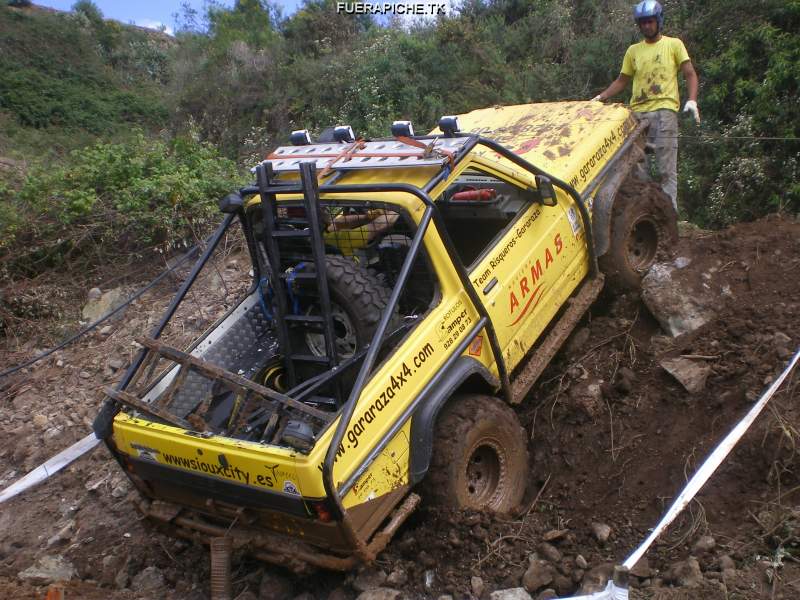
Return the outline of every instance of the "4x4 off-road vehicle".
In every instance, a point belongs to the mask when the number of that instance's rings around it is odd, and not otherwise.
[[[336,128],[329,141],[312,143],[302,131],[293,133],[294,145],[278,148],[256,167],[256,183],[224,198],[220,209],[227,215],[151,337],[139,340],[143,349],[98,416],[94,426],[140,492],[143,512],[176,534],[209,544],[221,537],[265,560],[295,568],[307,564],[341,570],[375,557],[420,500],[477,510],[512,511],[522,500],[529,468],[526,436],[511,406],[521,401],[606,282],[632,288],[659,253],[676,241],[676,218],[670,202],[657,186],[628,178],[632,166],[643,157],[643,126],[627,108],[583,101],[488,108],[444,119],[432,134],[413,137],[408,123],[395,122],[392,138],[354,141],[350,128]],[[243,228],[254,274],[248,294],[184,352],[157,340],[226,230],[236,222]]]

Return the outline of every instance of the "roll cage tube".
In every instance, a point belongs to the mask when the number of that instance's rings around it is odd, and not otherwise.
[[[185,297],[189,289],[211,256],[234,219],[239,216],[238,212],[228,213],[209,240],[205,250],[201,256],[195,263],[191,271],[172,300],[159,322],[150,334],[151,339],[158,339],[168,323]],[[113,420],[120,410],[119,403],[106,396],[100,410],[94,420],[92,427],[98,439],[107,440],[111,433]],[[147,352],[147,348],[142,348],[120,382],[116,387],[117,391],[125,390],[142,363]],[[239,219],[245,229],[244,220]]]
[[[521,167],[536,174],[548,177],[553,184],[568,193],[578,205],[586,236],[586,241],[589,254],[591,275],[595,277],[600,273],[595,249],[590,216],[581,196],[573,186],[549,174],[493,140],[479,136],[478,143],[489,148]],[[469,137],[469,135],[455,134],[461,137]]]

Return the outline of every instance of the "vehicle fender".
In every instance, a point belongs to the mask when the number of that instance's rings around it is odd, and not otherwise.
[[[433,446],[433,439],[436,420],[440,411],[455,392],[471,377],[476,375],[482,379],[488,389],[495,390],[499,388],[499,380],[482,364],[472,357],[460,356],[447,371],[440,374],[435,384],[413,413],[411,420],[411,428],[409,476],[412,485],[420,481],[425,475],[429,467]]]
[[[644,158],[644,137],[640,137],[618,156],[611,167],[597,187],[592,205],[592,228],[594,239],[596,256],[601,256],[607,253],[610,245],[611,225],[614,208],[614,202],[619,188],[636,164]]]

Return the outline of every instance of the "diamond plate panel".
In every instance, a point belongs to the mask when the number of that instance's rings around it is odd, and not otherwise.
[[[265,363],[278,352],[278,343],[258,303],[249,308],[245,314],[232,324],[219,340],[202,353],[202,358],[223,368],[248,378],[255,376]],[[198,406],[211,392],[213,381],[195,372],[191,371],[182,386],[176,393],[168,409],[174,415],[183,418]]]

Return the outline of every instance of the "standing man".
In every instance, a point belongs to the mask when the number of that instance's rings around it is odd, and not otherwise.
[[[662,35],[664,18],[662,6],[656,0],[645,0],[634,6],[634,18],[644,38],[641,42],[631,45],[626,51],[618,78],[592,100],[602,102],[624,90],[632,79],[633,85],[630,107],[650,124],[648,132],[648,142],[655,146],[655,157],[662,188],[671,199],[677,212],[677,164],[678,130],[677,115],[680,105],[677,74],[680,69],[686,82],[689,98],[682,111],[691,113],[697,123],[701,120],[697,104],[698,78],[682,40]],[[646,162],[639,163],[637,176],[647,178]]]

